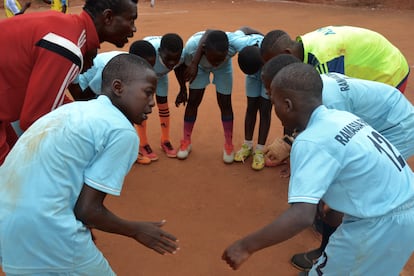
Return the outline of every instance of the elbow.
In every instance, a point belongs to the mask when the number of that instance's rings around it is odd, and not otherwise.
[[[296,221],[300,223],[301,227],[305,228],[311,226],[313,223],[315,218],[317,207],[318,206],[314,204],[304,203],[296,203],[291,206],[295,214],[296,220]]]

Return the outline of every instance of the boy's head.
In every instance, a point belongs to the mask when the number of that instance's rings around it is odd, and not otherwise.
[[[276,74],[284,67],[290,64],[298,62],[302,62],[299,59],[292,55],[288,54],[282,54],[272,58],[267,62],[264,65],[262,69],[261,76],[262,82],[265,88],[268,95],[271,96],[270,86],[273,79]]]
[[[271,83],[271,102],[273,103],[277,117],[281,120],[283,126],[288,129],[296,129],[300,131],[304,130],[314,109],[322,104],[322,91],[323,85],[322,80],[318,72],[311,65],[300,62],[295,62],[284,67],[276,74]]]
[[[290,47],[292,43],[292,41],[290,37],[285,31],[279,30],[275,30],[268,32],[264,37],[261,46],[261,54],[264,61],[266,62],[272,58],[273,57],[283,53],[286,53],[286,49]]]
[[[206,39],[204,45],[204,54],[209,63],[214,67],[216,67],[223,63],[226,58],[228,53],[229,43],[228,38],[225,32],[218,30],[212,30],[207,34]]]
[[[174,68],[180,61],[183,48],[183,41],[181,37],[177,34],[173,33],[168,33],[164,35],[163,35],[161,39],[159,51],[159,55],[161,59],[160,61],[170,70],[174,69]]]
[[[115,45],[118,47],[123,47],[128,42],[128,38],[133,36],[134,32],[136,32],[135,21],[138,18],[137,5],[138,0],[86,0],[83,8],[92,18],[96,28],[99,37],[99,41],[102,42],[106,41]]]
[[[132,123],[139,124],[147,118],[147,114],[151,113],[152,108],[155,104],[154,99],[157,83],[157,78],[156,74],[149,63],[141,57],[131,54],[119,54],[111,59],[104,68],[102,74],[102,94],[108,96],[112,102]]]
[[[238,62],[239,66],[243,73],[250,75],[257,73],[262,67],[264,62],[263,61],[260,52],[260,48],[257,46],[248,46],[246,47],[245,47],[239,52],[238,57]]]
[[[134,42],[130,45],[129,52],[131,54],[133,54],[143,58],[144,59],[153,67],[154,67],[156,60],[156,51],[155,49],[151,43],[145,40],[138,40]]]

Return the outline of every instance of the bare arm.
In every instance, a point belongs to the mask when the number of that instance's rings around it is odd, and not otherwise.
[[[312,224],[314,220],[317,208],[317,204],[299,203],[295,203],[275,220],[257,231],[250,234],[235,242],[226,249],[221,258],[226,261],[230,267],[236,270],[255,252],[270,246],[275,245],[291,238]]]
[[[75,216],[87,226],[91,228],[95,228],[106,232],[113,233],[133,238],[134,239],[145,246],[161,254],[170,253],[175,253],[178,248],[176,237],[160,229],[166,221],[156,222],[150,222],[130,221],[120,218],[114,214],[104,206],[103,202],[106,196],[106,194],[84,184],[74,209]]]
[[[182,103],[185,107],[187,100],[187,90],[185,78],[184,74],[187,67],[184,63],[174,69],[175,75],[180,87],[180,90],[176,98],[175,104],[177,108]]]
[[[209,29],[204,32],[204,33],[202,37],[201,37],[199,41],[197,50],[192,60],[190,65],[187,68],[185,72],[185,80],[191,83],[196,77],[197,75],[198,69],[198,65],[204,53],[205,42],[208,35],[208,34],[213,30]]]

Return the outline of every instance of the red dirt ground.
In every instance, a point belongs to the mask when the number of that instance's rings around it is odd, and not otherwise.
[[[289,264],[292,254],[318,246],[319,239],[310,228],[288,241],[255,254],[236,272],[231,271],[220,258],[225,247],[238,238],[268,223],[286,208],[288,180],[279,177],[281,167],[265,169],[257,173],[250,168],[250,160],[244,164],[225,165],[222,161],[223,132],[213,86],[209,86],[199,110],[199,115],[193,134],[193,151],[187,160],[181,161],[164,157],[158,147],[160,132],[156,107],[148,122],[148,135],[153,147],[160,156],[160,160],[147,166],[135,165],[127,177],[122,194],[119,198],[107,197],[107,206],[120,216],[130,219],[155,221],[167,218],[165,229],[179,237],[181,250],[175,256],[160,256],[128,238],[96,231],[97,243],[119,276],[225,276],[229,275],[248,276],[295,276],[299,272]],[[266,0],[260,1],[237,0],[195,1],[186,0],[156,1],[156,8],[150,8],[148,0],[139,2],[139,17],[136,23],[138,30],[134,39],[139,39],[149,35],[161,35],[168,32],[177,32],[186,40],[195,32],[209,28],[216,28],[231,32],[242,26],[250,26],[266,33],[273,29],[283,29],[294,36],[328,25],[351,25],[365,27],[382,33],[404,53],[412,68],[414,64],[413,37],[414,10],[381,8],[365,7],[351,7]],[[243,126],[246,103],[244,88],[244,76],[238,68],[234,59],[234,88],[233,97],[235,117],[234,140],[237,149],[243,141]],[[178,88],[174,78],[170,78],[170,101],[172,132],[172,140],[177,146],[182,135],[184,108],[176,108],[173,104]],[[281,134],[281,125],[274,114],[269,141]],[[413,102],[414,77],[410,76],[406,95]],[[414,256],[405,268],[403,275],[414,275]],[[71,1],[70,12],[79,13],[81,1]],[[114,46],[104,43],[100,51],[115,50]],[[36,12],[47,8],[34,5],[28,12]],[[414,166],[414,159],[410,159],[409,163]]]

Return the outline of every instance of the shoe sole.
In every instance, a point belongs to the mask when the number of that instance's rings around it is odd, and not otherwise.
[[[184,157],[179,156],[179,153],[180,151],[177,152],[176,158],[180,160],[184,160],[187,159],[192,150],[191,144],[190,146],[189,144],[188,151],[188,152],[186,156]]]
[[[304,272],[308,272],[310,271],[310,267],[309,269],[301,267],[302,266],[299,266],[292,261],[291,260],[291,265],[297,269]]]
[[[252,165],[252,169],[256,171],[260,171],[264,169],[264,166],[260,168],[256,167],[253,167]]]
[[[251,155],[247,156],[246,158],[239,160],[238,161],[235,157],[234,159],[234,162],[242,162],[243,163],[250,158]]]
[[[153,162],[153,161],[157,161],[159,158],[158,156],[154,157],[152,157],[152,158],[147,155],[143,154],[144,156],[148,158]]]

